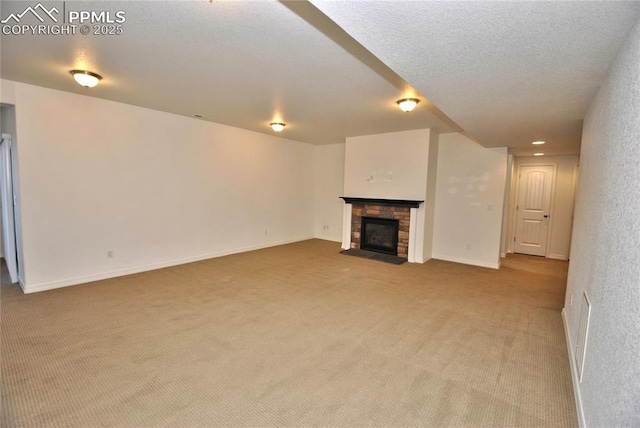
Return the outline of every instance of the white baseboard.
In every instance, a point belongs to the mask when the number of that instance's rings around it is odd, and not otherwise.
[[[449,256],[433,255],[432,258],[440,260],[453,262],[470,265],[495,269],[499,269],[499,262],[493,263],[482,261],[475,260],[471,259],[467,259]]]
[[[317,239],[334,242],[342,243],[342,241],[341,237],[334,237],[319,235],[315,235],[314,238]]]
[[[107,279],[128,275],[159,269],[219,257],[251,251],[313,239],[313,236],[307,236],[298,238],[239,248],[212,253],[205,254],[138,266],[95,274],[53,281],[30,285],[26,285],[21,281],[20,285],[24,293],[27,294],[55,289]]]
[[[563,307],[562,314],[562,318],[563,322],[570,365],[570,369],[572,381],[575,400],[578,422],[580,428],[584,428],[586,427],[579,383],[578,376],[578,371],[576,365],[575,355],[573,349],[573,343],[571,339],[570,331],[567,322],[565,309]]]
[[[557,254],[549,254],[547,257],[551,259],[562,260],[563,260],[565,261],[569,259],[565,256],[567,255]]]

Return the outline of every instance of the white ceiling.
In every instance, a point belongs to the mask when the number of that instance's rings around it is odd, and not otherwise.
[[[548,142],[541,150],[549,154],[578,153],[581,136],[582,120],[591,101],[632,27],[638,21],[640,2],[588,1],[434,2],[430,1],[398,2],[366,2],[311,0],[321,10],[386,64],[426,96],[475,139],[487,147],[513,146],[521,154],[533,153],[532,141],[543,140]]]
[[[345,137],[432,127],[444,132],[463,131],[486,147],[507,146],[522,156],[533,152],[529,143],[537,138],[549,141],[543,150],[549,154],[578,154],[582,121],[591,99],[640,13],[640,2],[523,2],[331,1],[294,2],[201,0],[197,1],[65,2],[41,2],[47,7],[56,6],[61,10],[126,11],[123,35],[27,36],[1,35],[1,78],[108,99],[188,116],[199,114],[206,120],[269,134],[268,122],[280,119],[288,124],[282,136],[316,145],[343,142]],[[88,90],[78,87],[67,71],[74,68],[90,69],[105,77],[98,87]],[[413,113],[400,113],[394,101],[405,95],[416,95],[423,101]],[[0,13],[3,19],[38,1],[2,1]]]

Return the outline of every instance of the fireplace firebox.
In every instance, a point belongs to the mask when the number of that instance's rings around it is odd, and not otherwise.
[[[398,243],[399,221],[396,219],[392,219],[372,217],[366,217],[362,216],[360,248],[364,250],[368,250],[398,256]]]

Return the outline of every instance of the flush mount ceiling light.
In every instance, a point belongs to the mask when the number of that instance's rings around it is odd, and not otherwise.
[[[84,87],[91,88],[96,86],[102,78],[101,76],[95,73],[89,71],[83,70],[70,70],[70,74],[73,76],[77,83]]]
[[[541,145],[545,144],[545,141],[535,141],[530,144],[534,145]]]
[[[405,98],[397,101],[397,103],[400,109],[404,112],[409,112],[413,110],[417,105],[419,103],[419,99],[413,98]]]
[[[286,125],[286,124],[279,122],[273,122],[269,124],[273,130],[273,131],[277,132],[281,132],[284,128]]]
[[[545,154],[540,152],[538,153],[534,153],[534,156],[542,156]]]

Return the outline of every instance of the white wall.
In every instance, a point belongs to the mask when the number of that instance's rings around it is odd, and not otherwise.
[[[416,130],[346,138],[344,188],[345,196],[356,197],[416,200],[424,200],[426,196],[430,129]]]
[[[502,257],[506,257],[506,252],[511,252],[510,235],[510,229],[512,222],[511,214],[511,209],[515,195],[514,172],[514,158],[513,154],[508,154],[507,159],[507,172],[505,194],[505,199],[503,211],[503,221],[501,235],[502,233],[500,255]]]
[[[568,347],[572,353],[577,342],[582,292],[587,291],[592,307],[582,383],[574,383],[577,398],[584,413],[584,426],[594,427],[615,426],[640,426],[640,181],[640,23],[633,30],[592,103],[584,120],[579,180],[564,314],[568,336]]]
[[[14,82],[0,79],[0,103],[5,103],[11,105],[15,105],[15,86]]]
[[[128,105],[17,83],[4,81],[2,96],[10,93],[16,106],[20,184],[21,188],[24,252],[24,287],[27,292],[55,287],[309,238],[314,236],[315,170],[315,147],[286,139]],[[114,258],[107,258],[107,251],[113,251]]]
[[[340,196],[343,196],[345,152],[345,144],[335,144],[331,145],[316,146],[316,165],[315,204],[316,208],[315,233],[316,238],[340,242],[342,238],[343,207],[344,203]]]
[[[575,178],[576,168],[579,163],[579,156],[546,156],[542,157],[536,157],[516,158],[514,173],[512,179],[509,216],[512,227],[509,231],[509,239],[508,246],[509,252],[513,252],[513,238],[515,231],[515,217],[516,191],[518,168],[523,165],[554,165],[556,170],[555,185],[550,211],[550,226],[547,245],[546,257],[563,260],[568,260],[571,235],[574,196],[575,190]]]
[[[499,268],[502,217],[507,171],[507,148],[487,149],[457,133],[440,134],[438,150],[438,163],[434,223],[433,258],[493,268]]]
[[[439,135],[437,131],[432,129],[430,133],[428,161],[426,197],[424,207],[424,238],[422,260],[426,261],[432,257],[433,249],[433,241],[434,219],[437,176],[438,157]]]

